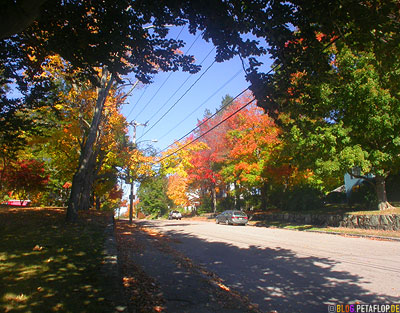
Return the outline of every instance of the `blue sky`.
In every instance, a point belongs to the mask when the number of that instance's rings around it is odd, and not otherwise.
[[[142,142],[142,147],[149,143],[149,140],[155,139],[159,141],[152,145],[159,150],[163,150],[175,140],[180,138],[195,127],[198,119],[202,118],[205,110],[209,109],[213,113],[221,104],[222,98],[228,94],[234,97],[248,87],[240,59],[236,57],[232,60],[221,63],[214,63],[205,74],[204,71],[214,62],[215,52],[212,44],[189,34],[184,28],[179,37],[186,42],[186,46],[181,50],[185,52],[191,47],[189,53],[194,55],[198,64],[203,61],[201,72],[193,75],[186,72],[160,73],[155,76],[152,84],[141,86],[135,89],[124,106],[122,112],[129,122],[135,120],[140,123],[149,122],[147,127],[137,126],[137,143]],[[170,30],[170,35],[173,39],[180,33],[181,27]],[[170,112],[160,119],[169,109]],[[132,127],[129,133],[132,137]],[[265,58],[268,64],[269,60]],[[266,64],[268,69],[270,65]]]

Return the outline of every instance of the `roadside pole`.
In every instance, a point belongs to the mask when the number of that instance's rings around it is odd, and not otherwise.
[[[135,197],[134,196],[134,186],[135,180],[134,182],[133,176],[130,169],[129,168],[129,173],[128,177],[130,178],[130,193],[129,198],[130,202],[129,211],[129,223],[132,224],[133,214],[133,202]],[[136,148],[137,150],[136,141],[136,130],[137,126],[142,126],[146,127],[147,123],[141,124],[143,123],[138,123],[137,121],[133,121],[128,124],[133,127],[133,131],[132,142],[135,150]],[[135,216],[137,220],[138,217],[138,213],[139,212],[135,211]]]

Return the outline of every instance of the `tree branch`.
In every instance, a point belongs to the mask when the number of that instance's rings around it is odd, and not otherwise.
[[[7,1],[7,4],[1,6],[0,21],[0,39],[4,39],[21,32],[32,24],[35,20],[39,19],[41,6],[48,0],[21,0],[19,1]]]

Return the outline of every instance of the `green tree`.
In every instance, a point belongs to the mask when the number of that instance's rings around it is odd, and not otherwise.
[[[305,72],[309,74],[307,78],[310,84],[316,83],[329,78],[331,55],[324,50],[330,46],[332,42],[339,41],[358,51],[373,51],[382,71],[389,71],[398,58],[400,37],[400,14],[397,0],[378,1],[358,0],[346,0],[339,2],[326,0],[300,1],[294,0],[290,1],[267,1],[265,9],[265,15],[261,14],[254,15],[249,26],[254,28],[255,35],[264,38],[268,46],[268,51],[274,62],[274,70],[263,74],[259,63],[255,58],[250,58],[250,70],[247,77],[251,84],[250,88],[257,98],[259,105],[272,114],[284,110],[287,103],[282,101],[291,85],[291,76],[298,72]]]
[[[391,207],[386,198],[385,179],[390,173],[397,172],[400,167],[400,109],[399,84],[400,62],[393,62],[390,71],[384,70],[372,48],[368,51],[352,49],[344,43],[338,42],[327,52],[331,54],[331,69],[328,80],[316,84],[310,85],[305,72],[301,72],[292,79],[292,87],[290,91],[294,96],[286,103],[291,109],[292,116],[300,115],[288,121],[287,125],[291,127],[290,133],[292,140],[298,143],[298,147],[302,150],[302,155],[308,159],[308,163],[320,176],[342,175],[347,172],[354,176],[353,168],[359,168],[361,172],[360,177],[371,172],[375,177],[375,185],[379,209],[383,210]]]
[[[303,142],[313,149],[307,150],[302,143],[296,157],[303,155],[303,168],[317,168],[326,179],[329,172],[338,174],[348,170],[353,166],[359,166],[363,170],[375,173],[380,209],[390,207],[385,198],[384,179],[387,173],[397,168],[397,135],[393,134],[397,129],[399,89],[398,71],[400,51],[400,29],[398,4],[396,0],[370,2],[362,0],[354,1],[348,0],[339,2],[323,1],[298,1],[270,2],[266,9],[268,18],[264,20],[264,27],[256,28],[255,34],[265,38],[269,52],[274,61],[274,70],[267,73],[259,72],[260,63],[250,57],[250,71],[247,76],[251,83],[251,89],[258,99],[258,104],[273,116],[285,113],[284,119],[296,125],[291,131],[293,136],[299,143]],[[266,16],[258,15],[251,21],[252,25],[259,25]],[[336,58],[348,59],[339,68]],[[346,58],[348,50],[353,54],[354,60],[350,55]]]
[[[224,112],[222,111],[228,109],[231,104],[232,106],[233,100],[234,98],[232,97],[228,94],[226,94],[222,99],[221,104],[218,110],[221,110],[221,112],[220,113]],[[206,116],[206,115],[207,114],[203,115]],[[220,109],[224,109],[222,110]]]
[[[146,179],[142,181],[138,190],[139,203],[138,205],[140,210],[146,214],[155,214],[159,216],[166,214],[168,212],[168,208],[173,206],[172,201],[168,198],[167,194],[168,184],[168,180],[165,176],[161,175],[156,175]]]

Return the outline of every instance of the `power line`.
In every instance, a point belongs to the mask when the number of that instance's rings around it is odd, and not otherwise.
[[[166,116],[176,105],[192,88],[207,72],[216,62],[215,59],[197,79],[184,93],[166,112],[144,133],[139,139],[140,139],[144,136]]]
[[[139,98],[133,106],[129,113],[126,117],[127,121],[128,119],[128,118],[132,113],[135,107],[136,107],[140,100],[142,98],[146,91],[149,86],[150,85],[147,85]]]
[[[194,131],[199,128],[219,113],[223,110],[235,100],[244,93],[249,90],[249,87],[248,87],[237,95],[232,99],[224,105],[213,114],[193,129],[177,140],[178,141],[182,140],[184,138]],[[227,82],[209,97],[208,96],[207,100],[202,103],[201,106],[208,101],[228,83],[242,71],[243,70],[240,70]],[[172,143],[161,151],[160,153],[164,152],[166,150],[174,144]],[[275,67],[271,69],[268,73],[272,72],[276,67],[275,65]],[[197,109],[192,112],[189,116],[195,112],[199,107]],[[180,125],[184,120],[179,123]],[[166,136],[164,135],[162,138]],[[175,129],[176,127],[172,128]],[[170,130],[168,133],[171,132]]]
[[[231,117],[236,114],[247,106],[255,100],[255,98],[253,98],[253,99],[224,119],[216,125],[206,132],[178,149],[165,157],[161,159],[156,163],[158,163],[169,157],[173,155],[179,151],[193,143],[214,129]],[[226,106],[230,104],[237,98],[242,94],[248,90],[249,90],[249,87],[248,87],[240,93],[234,98],[226,104],[223,106],[212,115],[200,124],[195,128],[180,138],[180,139],[174,142],[178,142],[200,127],[216,115],[223,110]],[[325,46],[322,50],[322,52],[324,51],[330,46],[340,39],[343,36],[339,36],[333,40]],[[268,75],[269,74],[281,65],[277,64],[269,70],[266,74]],[[160,152],[161,153],[165,151],[174,144],[172,143]]]
[[[223,106],[213,114],[194,128],[177,140],[178,142],[199,128],[210,120],[223,110],[235,100],[244,93],[250,89],[248,88],[247,88],[244,90]],[[165,151],[175,143],[172,143],[161,151],[160,153],[164,152]]]
[[[156,96],[169,79],[172,75],[175,72],[170,72],[166,79],[165,79],[161,85],[150,99],[145,105],[142,109],[138,114],[135,119],[137,119],[140,115],[148,106]],[[199,34],[192,43],[185,53],[186,54],[188,53],[197,41],[201,35],[201,33],[199,33]]]
[[[234,79],[241,73],[243,69],[241,69],[237,72],[227,81],[212,94],[197,107],[183,119],[161,137],[158,139],[160,140],[164,138],[174,130],[177,128],[186,120],[191,116],[206,103],[212,98],[228,84]],[[230,104],[233,100],[228,103]],[[184,138],[186,136],[185,134]],[[178,142],[180,140],[179,138]],[[194,130],[190,131],[191,132]]]
[[[165,106],[177,93],[186,83],[192,76],[192,74],[189,74],[185,80],[175,91],[161,107],[150,117],[149,121],[153,119]],[[206,59],[210,56],[210,54],[214,51],[215,47],[213,47],[210,51],[200,63],[199,65],[202,65]]]
[[[173,73],[174,72],[171,72],[164,81],[161,85],[153,95],[150,99],[143,107],[141,111],[136,115],[135,120],[138,119],[138,118],[142,112],[146,109],[151,102],[161,89],[169,79]]]
[[[130,115],[131,115],[135,107],[136,107],[140,100],[143,96],[147,89],[149,85],[147,85],[145,89],[139,98],[133,106],[129,113],[126,117],[127,120]],[[182,26],[179,32],[175,38],[176,41],[180,36],[183,31],[186,27],[186,24]],[[136,118],[139,116],[142,111],[141,111]],[[192,46],[188,49],[190,50],[190,49]],[[196,39],[197,41],[197,38]]]
[[[256,100],[255,97],[254,98],[238,109],[222,120],[214,126],[208,130],[191,141],[187,143],[178,149],[164,157],[157,161],[157,163],[159,163],[175,154],[181,150],[192,144],[219,126],[227,120],[238,113],[246,107]]]

